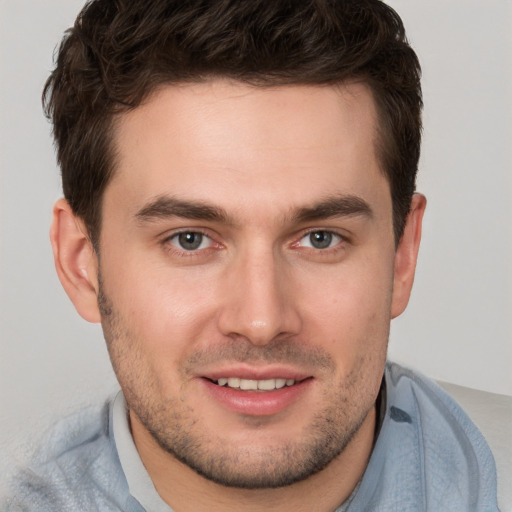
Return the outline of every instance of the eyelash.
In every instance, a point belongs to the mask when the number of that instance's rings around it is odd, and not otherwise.
[[[199,229],[186,229],[175,232],[170,235],[165,237],[161,243],[165,247],[166,251],[180,257],[199,257],[210,251],[222,247],[222,245],[214,240],[212,236],[203,230]],[[346,244],[351,242],[347,236],[343,235],[336,231],[328,229],[320,229],[316,228],[301,233],[299,237],[294,240],[290,245],[291,248],[299,248],[306,252],[313,252],[317,255],[322,256],[332,256],[341,250],[345,249]],[[210,240],[210,245],[205,248],[200,248],[188,250],[179,247],[172,242],[182,234],[189,234],[202,235]],[[300,242],[315,233],[323,233],[340,239],[334,246],[323,248],[322,249],[308,246],[301,246]]]
[[[316,255],[323,256],[331,256],[346,248],[346,245],[350,243],[350,239],[345,235],[331,229],[322,229],[314,228],[301,233],[299,238],[290,245],[293,247],[301,248],[307,252],[313,251]],[[334,246],[321,249],[313,247],[301,246],[300,242],[315,233],[321,233],[330,235],[337,238],[338,242]]]
[[[222,246],[218,243],[207,233],[200,229],[186,229],[175,232],[163,239],[162,244],[168,253],[172,253],[180,257],[197,257],[203,255],[205,252],[213,249],[212,245]],[[181,248],[174,244],[173,245],[173,240],[184,234],[189,234],[202,235],[210,240],[210,245],[207,247],[202,249],[188,250]]]

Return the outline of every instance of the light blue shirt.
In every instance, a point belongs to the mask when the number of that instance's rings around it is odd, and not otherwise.
[[[493,512],[498,511],[496,493],[496,473],[493,457],[483,437],[464,412],[444,391],[431,381],[393,363],[388,363],[385,374],[386,400],[381,427],[367,469],[349,501],[336,511],[402,512],[406,511]],[[173,512],[159,496],[141,461],[130,433],[124,397],[120,394],[101,408],[90,408],[58,423],[51,436],[38,454],[31,468],[17,475],[13,499],[1,511],[33,511],[42,512],[75,511]]]

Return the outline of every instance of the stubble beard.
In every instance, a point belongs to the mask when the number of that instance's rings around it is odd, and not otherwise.
[[[374,406],[374,395],[357,368],[348,376],[343,384],[325,391],[321,402],[327,405],[316,414],[299,439],[255,449],[250,443],[242,446],[233,446],[229,439],[213,433],[208,428],[207,421],[180,397],[159,399],[158,387],[155,380],[147,370],[139,341],[130,334],[126,324],[104,292],[100,278],[98,301],[102,317],[102,326],[112,364],[130,409],[162,449],[203,477],[223,486],[244,489],[266,489],[284,487],[306,479],[323,469],[343,452],[355,435]],[[249,344],[241,348],[240,341],[223,351],[230,352],[234,360],[246,360],[285,361],[283,353],[295,360],[318,358],[333,371],[334,365],[330,355],[319,349],[306,351],[294,343],[284,340],[266,347],[264,356],[260,349]],[[194,364],[201,360],[201,354],[194,357]]]

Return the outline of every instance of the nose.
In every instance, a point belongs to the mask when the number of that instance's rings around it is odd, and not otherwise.
[[[286,268],[286,264],[274,255],[272,250],[244,255],[237,261],[232,263],[226,272],[223,287],[223,306],[219,315],[219,329],[226,336],[234,338],[243,337],[255,345],[262,346],[278,338],[285,338],[298,334],[301,329],[301,318],[294,299],[293,287],[293,280],[290,269]]]

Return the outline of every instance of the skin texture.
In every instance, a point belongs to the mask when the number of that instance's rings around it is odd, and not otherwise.
[[[374,404],[383,375],[390,321],[404,310],[411,290],[425,204],[423,196],[415,195],[403,238],[395,249],[390,191],[375,154],[376,112],[370,91],[362,84],[327,87],[290,86],[264,89],[220,80],[205,83],[161,88],[142,106],[118,118],[116,130],[117,169],[104,197],[99,256],[94,253],[80,219],[75,218],[64,200],[56,203],[51,237],[60,279],[80,314],[89,321],[101,321],[114,368],[129,405],[132,431],[137,448],[159,494],[178,512],[190,510],[313,510],[333,510],[350,494],[363,472],[372,448],[375,423]],[[284,376],[302,381],[293,394],[269,407],[262,392],[244,403],[243,390],[229,395],[227,404],[220,399],[213,380],[223,376],[266,379]],[[241,406],[233,406],[233,395],[241,396]]]

